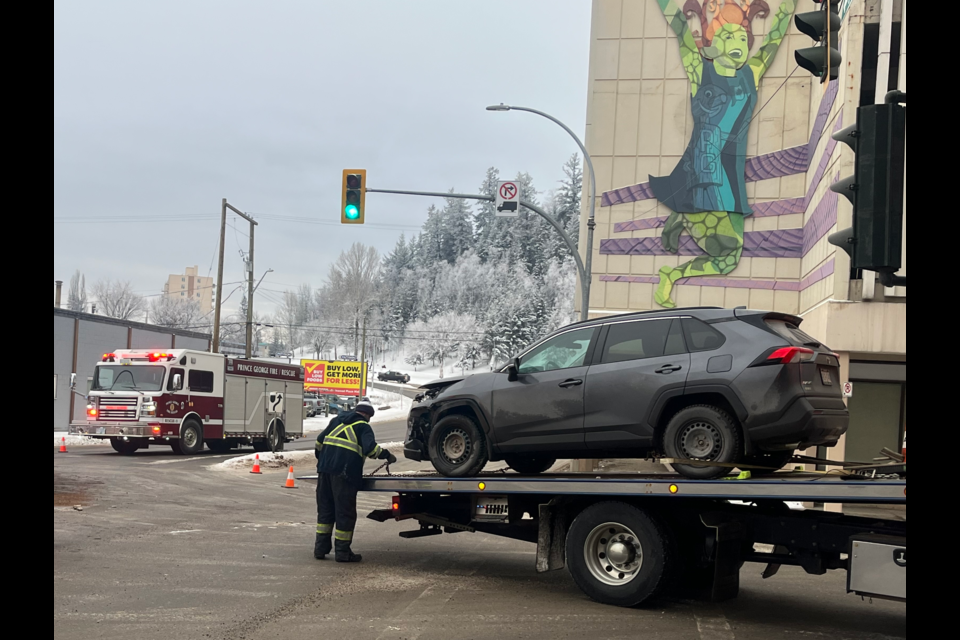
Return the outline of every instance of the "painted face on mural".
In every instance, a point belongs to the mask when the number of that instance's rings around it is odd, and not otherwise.
[[[725,24],[715,35],[708,52],[716,64],[728,69],[739,69],[747,62],[749,53],[748,34],[745,28],[740,25]]]

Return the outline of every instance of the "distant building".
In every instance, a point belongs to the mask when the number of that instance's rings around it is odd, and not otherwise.
[[[198,302],[202,313],[207,314],[211,312],[213,307],[214,281],[213,277],[204,277],[198,276],[198,266],[187,267],[184,274],[171,274],[164,286],[163,291],[167,297],[177,300]]]

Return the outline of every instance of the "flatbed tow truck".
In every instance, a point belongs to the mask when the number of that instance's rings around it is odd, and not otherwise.
[[[510,472],[485,473],[471,478],[449,478],[426,472],[397,475],[367,475],[362,490],[394,494],[390,509],[377,510],[366,516],[379,522],[414,520],[420,528],[399,533],[404,539],[455,533],[479,532],[536,543],[538,572],[567,568],[579,587],[594,600],[611,605],[632,606],[667,592],[719,602],[738,595],[740,571],[745,562],[764,564],[763,578],[773,577],[782,565],[800,566],[809,574],[822,575],[831,570],[846,570],[848,594],[906,602],[906,521],[847,515],[793,504],[906,505],[905,463],[894,474],[884,465],[870,470],[825,472],[779,472],[763,478],[692,480],[673,475],[583,474],[525,476]]]

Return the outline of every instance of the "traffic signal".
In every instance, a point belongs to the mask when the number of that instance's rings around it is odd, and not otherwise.
[[[854,175],[834,183],[830,188],[850,200],[853,206],[853,226],[830,235],[828,241],[849,254],[853,268],[880,272],[882,283],[892,279],[892,275],[901,268],[902,257],[903,209],[905,169],[905,109],[901,104],[889,103],[860,107],[857,111],[857,123],[834,134],[833,138],[850,146],[856,154]]]
[[[347,169],[343,171],[341,218],[342,224],[363,224],[365,209],[365,192],[366,170],[362,169]]]
[[[837,48],[841,19],[838,12],[839,0],[813,0],[822,6],[818,11],[795,14],[795,23],[799,30],[819,43],[817,46],[795,50],[795,57],[797,64],[821,79],[821,83],[838,78],[842,58]]]

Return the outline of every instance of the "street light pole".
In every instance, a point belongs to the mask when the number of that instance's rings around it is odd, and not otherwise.
[[[589,170],[591,187],[590,191],[589,216],[587,223],[587,245],[585,255],[585,268],[587,280],[581,288],[583,295],[581,314],[581,320],[589,320],[590,293],[592,281],[592,262],[595,224],[596,184],[595,173],[591,157],[581,140],[569,127],[556,118],[544,112],[530,108],[502,104],[487,106],[487,111],[524,111],[536,114],[553,122],[565,130],[575,141],[583,154],[586,164]]]

